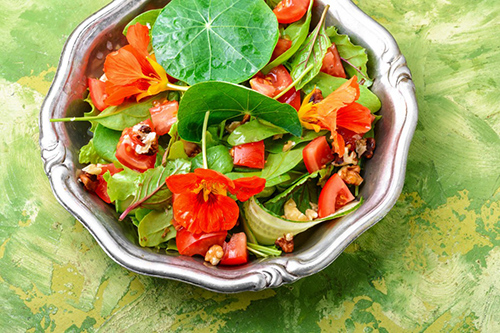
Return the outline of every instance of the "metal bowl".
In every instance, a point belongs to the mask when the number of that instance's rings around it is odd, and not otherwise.
[[[307,233],[294,253],[275,258],[254,260],[243,266],[231,267],[213,267],[205,264],[201,258],[170,255],[139,246],[135,229],[130,222],[119,222],[113,207],[104,203],[96,196],[85,191],[77,181],[77,172],[82,167],[78,162],[78,150],[89,141],[88,123],[50,123],[49,119],[80,115],[85,111],[80,101],[86,89],[87,76],[97,77],[102,74],[102,66],[106,55],[124,44],[125,40],[121,32],[126,23],[143,11],[164,6],[169,0],[116,0],[90,17],[77,27],[66,43],[54,81],[41,109],[40,118],[40,147],[45,170],[55,195],[59,202],[85,226],[108,255],[119,264],[132,271],[152,276],[182,281],[214,291],[228,293],[262,289],[279,286],[318,272],[334,261],[349,244],[386,215],[395,203],[403,187],[408,150],[417,122],[417,108],[414,85],[405,59],[392,36],[381,26],[358,8],[349,0],[317,1],[316,14],[320,13],[326,3],[331,4],[326,25],[336,25],[341,32],[349,35],[354,42],[367,48],[370,57],[369,72],[375,78],[372,90],[382,100],[381,119],[377,125],[377,148],[375,156],[367,164],[365,172],[365,182],[360,193],[366,200],[361,208],[346,217],[322,224]]]

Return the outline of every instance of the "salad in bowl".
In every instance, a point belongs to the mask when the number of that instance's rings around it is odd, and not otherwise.
[[[348,36],[340,34],[335,26],[326,26],[327,4],[317,23],[312,24],[313,0],[256,1],[252,0],[227,1],[173,0],[163,8],[143,12],[128,23],[123,32],[128,44],[106,55],[101,76],[88,77],[88,93],[83,99],[89,110],[82,117],[52,118],[52,122],[89,122],[92,138],[80,149],[78,179],[84,188],[115,208],[118,215],[117,223],[132,223],[137,229],[138,243],[142,246],[187,256],[201,256],[212,265],[240,265],[249,262],[249,256],[266,257],[293,252],[295,236],[316,225],[351,213],[361,206],[363,199],[359,194],[365,161],[373,156],[375,148],[374,127],[381,104],[376,95],[369,90],[372,82],[367,72],[368,57],[364,48],[353,44]]]

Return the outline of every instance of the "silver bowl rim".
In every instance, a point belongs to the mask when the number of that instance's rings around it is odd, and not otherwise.
[[[397,127],[389,133],[394,151],[390,158],[383,161],[388,166],[384,175],[389,182],[376,191],[375,199],[367,206],[366,201],[362,216],[349,217],[342,219],[341,225],[335,225],[334,237],[329,239],[329,244],[323,244],[320,251],[307,251],[262,261],[248,267],[225,270],[214,269],[188,257],[183,257],[182,261],[159,260],[155,257],[149,257],[127,246],[111,232],[105,229],[99,221],[92,213],[91,207],[86,207],[73,196],[68,195],[68,189],[74,180],[71,174],[72,170],[65,163],[69,157],[67,149],[59,139],[58,127],[48,121],[58,106],[58,98],[69,76],[78,46],[90,30],[98,29],[98,22],[104,18],[122,14],[126,10],[145,4],[149,0],[115,0],[85,20],[73,31],[65,45],[54,80],[41,108],[40,115],[40,143],[42,160],[53,191],[58,201],[86,227],[102,248],[115,262],[132,271],[142,274],[181,281],[218,292],[229,293],[278,287],[285,283],[291,283],[303,277],[319,272],[333,262],[349,244],[385,216],[397,201],[403,187],[409,146],[417,124],[418,111],[414,85],[404,57],[401,53],[395,40],[387,30],[363,12],[351,0],[322,1],[333,5],[330,9],[334,16],[344,15],[352,22],[346,30],[350,32],[369,32],[376,41],[378,61],[374,89],[378,84],[384,89],[391,92],[388,98],[394,106]]]

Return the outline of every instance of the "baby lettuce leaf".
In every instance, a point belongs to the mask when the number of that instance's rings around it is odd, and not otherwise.
[[[228,136],[227,141],[230,145],[234,146],[253,142],[257,142],[273,136],[279,134],[283,134],[287,132],[284,130],[271,124],[265,124],[264,121],[259,121],[258,119],[254,119],[249,122],[242,125],[238,127]]]
[[[161,9],[153,9],[155,10],[150,10],[140,14],[137,16],[124,27],[123,34],[126,36],[129,27],[136,24],[137,23],[139,23],[143,25],[149,26],[150,30],[153,27],[156,20],[158,16],[161,11]]]
[[[287,144],[290,140],[292,143],[292,148],[300,143],[312,141],[314,139],[327,133],[327,131],[321,131],[317,132],[308,130],[304,130],[303,136],[299,137],[293,137],[289,135],[283,136],[283,138],[277,140],[269,139],[265,141],[265,148],[267,152],[274,153],[278,153],[283,152],[283,148],[285,144]]]
[[[208,168],[225,174],[231,172],[233,168],[233,159],[229,152],[228,148],[222,145],[218,145],[207,149],[207,158]],[[191,169],[193,170],[197,168],[203,168],[202,154],[199,154],[191,160],[192,165]]]
[[[90,140],[87,145],[81,147],[79,154],[79,163],[82,164],[88,164],[90,163],[95,164],[99,163],[102,164],[106,164],[111,161],[108,161],[102,158],[97,152],[94,146],[93,139],[90,139]]]
[[[172,0],[159,15],[152,30],[153,46],[157,60],[169,74],[192,85],[200,82],[217,80],[238,83],[248,80],[263,67],[268,63],[278,39],[279,34],[276,16],[264,1],[246,0],[219,0],[215,1],[197,0]]]
[[[322,91],[323,96],[327,96],[347,81],[347,79],[340,78],[336,77],[323,73],[319,73],[316,77],[311,80],[303,89],[305,93],[309,93],[316,87]],[[364,85],[360,85],[360,97],[356,102],[368,108],[373,113],[377,111],[381,108],[381,103],[377,96],[372,92]]]
[[[145,216],[140,222],[138,226],[139,242],[142,247],[155,247],[175,237],[176,235],[176,229],[172,226],[173,214],[172,209],[164,211],[152,211]]]
[[[262,171],[262,178],[268,179],[272,179],[281,175],[293,169],[303,160],[302,153],[304,146],[304,145],[288,151],[275,154],[269,154],[269,155],[266,161],[264,169]]]
[[[201,142],[203,120],[207,111],[210,111],[208,126],[213,125],[219,125],[222,121],[238,117],[247,114],[268,122],[283,129],[288,132],[299,137],[302,133],[302,127],[296,111],[293,107],[287,104],[283,104],[275,100],[248,88],[234,84],[223,82],[204,82],[192,86],[184,95],[180,103],[178,113],[178,133],[185,141],[197,142]]]
[[[121,136],[121,132],[112,130],[103,126],[100,124],[98,124],[95,130],[93,139],[95,151],[105,160],[113,162],[117,161],[115,156],[116,150],[117,145]]]
[[[333,44],[335,44],[341,58],[344,58],[344,67],[349,77],[357,76],[359,82],[368,87],[372,85],[373,81],[369,77],[367,71],[368,56],[364,47],[353,44],[350,40],[349,36],[338,34],[336,27],[332,26],[326,29],[326,32]]]
[[[140,122],[150,118],[150,114],[149,110],[152,106],[152,100],[148,98],[147,102],[123,104],[119,106],[110,106],[97,115],[80,117],[73,117],[57,119],[51,119],[51,122],[56,122],[61,121],[65,122],[74,121],[91,121],[102,125],[110,129],[120,131],[128,127],[131,127]]]
[[[296,89],[299,90],[320,72],[323,60],[328,49],[332,44],[325,30],[325,22],[326,14],[328,11],[328,5],[324,11],[315,29],[309,34],[304,43],[297,52],[293,56],[290,60],[290,64],[291,70],[290,74],[293,80],[295,81],[302,77],[296,85]]]
[[[298,21],[291,24],[284,30],[283,35],[289,37],[292,42],[292,46],[286,51],[263,68],[262,71],[265,75],[273,68],[286,62],[290,58],[294,55],[307,38],[309,31],[312,14],[312,6],[314,1],[310,1],[309,7],[305,15]]]

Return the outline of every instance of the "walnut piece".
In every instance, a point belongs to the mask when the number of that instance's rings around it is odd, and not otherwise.
[[[137,154],[150,155],[154,155],[158,150],[158,138],[155,131],[154,133],[151,127],[146,124],[138,124],[133,127],[133,135],[142,142],[142,145],[138,145],[134,148]]]
[[[322,101],[324,98],[320,89],[315,88],[309,100],[309,102],[311,102],[314,104],[316,104]]]
[[[297,205],[293,199],[294,198],[291,198],[285,203],[284,208],[284,215],[286,219],[294,221],[310,221],[313,219],[311,219],[300,211],[297,207]]]
[[[295,142],[291,140],[287,141],[285,145],[283,147],[282,151],[285,152],[291,149],[295,146]]]
[[[293,234],[289,233],[288,233],[282,237],[278,238],[275,243],[275,245],[279,246],[285,253],[289,253],[293,252],[294,247]]]
[[[212,245],[205,255],[205,261],[209,262],[214,266],[218,265],[224,254],[223,248],[219,245]]]
[[[195,143],[190,142],[182,140],[181,141],[183,142],[184,148],[185,153],[190,157],[194,157],[195,156],[201,152],[201,148]]]
[[[364,157],[368,159],[372,158],[376,145],[375,139],[373,138],[365,138],[356,141],[356,151],[359,157]]]
[[[358,186],[363,182],[363,178],[359,174],[361,170],[359,165],[354,165],[356,166],[345,166],[341,168],[338,172],[338,173],[341,178],[345,183]]]
[[[98,185],[98,182],[97,175],[91,174],[87,172],[83,171],[81,175],[79,177],[79,181],[83,184],[85,189],[90,192],[94,192]]]
[[[359,162],[358,161],[357,155],[355,151],[350,151],[346,146],[344,154],[341,158],[339,155],[335,153],[334,156],[334,161],[331,163],[335,166],[355,165]]]

